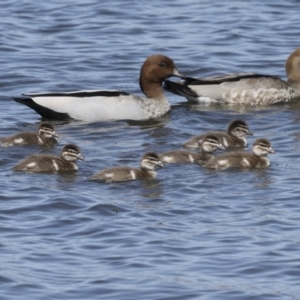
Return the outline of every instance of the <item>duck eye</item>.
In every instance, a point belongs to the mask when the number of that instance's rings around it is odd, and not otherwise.
[[[163,62],[158,65],[164,68],[166,67],[166,63],[164,62]]]

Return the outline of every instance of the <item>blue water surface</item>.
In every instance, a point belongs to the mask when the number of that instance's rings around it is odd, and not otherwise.
[[[1,148],[0,171],[0,266],[0,299],[253,299],[298,299],[300,270],[300,207],[299,200],[300,154],[300,103],[292,103],[267,107],[228,107],[188,104],[185,99],[166,92],[173,109],[167,115],[153,122],[53,122],[61,138],[55,148],[25,147]],[[183,1],[85,0],[49,1],[2,0],[0,6],[0,88],[1,118],[0,137],[27,130],[34,131],[42,119],[35,112],[13,101],[11,97],[25,92],[66,91],[81,89],[116,89],[141,95],[138,82],[140,67],[147,56],[157,53],[171,56],[180,71],[188,76],[207,76],[230,72],[253,72],[277,75],[286,79],[284,64],[288,55],[300,46],[299,1],[206,1],[189,0]],[[271,156],[271,166],[265,170],[246,171],[232,170],[212,172],[195,165],[169,165],[159,171],[156,180],[109,184],[87,181],[88,177],[103,168],[115,165],[138,166],[141,156],[148,151],[164,151],[181,148],[182,144],[192,136],[211,129],[225,130],[229,122],[237,118],[247,121],[255,135],[249,138],[248,151],[257,137],[268,137],[277,153]],[[28,174],[12,172],[11,167],[22,158],[33,153],[59,153],[63,145],[70,142],[79,145],[87,161],[77,163],[80,169],[74,174]]]

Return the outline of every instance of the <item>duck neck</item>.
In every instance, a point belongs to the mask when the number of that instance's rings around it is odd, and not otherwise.
[[[287,77],[288,78],[287,81],[288,83],[298,95],[300,91],[300,75],[299,56],[299,48],[298,50],[291,54],[287,60],[285,66]]]
[[[244,147],[248,146],[247,145],[247,141],[245,137],[240,137],[235,135],[229,134],[228,134],[231,141],[232,142],[236,144],[239,143]]]
[[[40,145],[44,144],[45,138],[41,135],[38,134],[37,136],[38,142],[38,144],[42,144]]]
[[[138,174],[139,174],[140,178],[152,178],[156,177],[156,172],[153,170],[151,170],[144,168],[141,167],[140,170],[137,170]]]
[[[288,83],[297,94],[300,94],[300,86],[299,82],[300,78],[291,78],[293,77],[289,78],[288,79],[287,81]]]
[[[141,74],[140,77],[139,81],[140,87],[142,91],[146,96],[148,98],[159,99],[163,99],[164,97],[163,89],[162,86],[163,80],[152,80],[149,78],[147,78]]]
[[[255,157],[261,158],[263,157],[267,157],[267,155],[268,154],[264,153],[258,149],[254,147],[253,146],[252,153]]]
[[[206,145],[206,147],[202,145],[201,145],[199,150],[200,150],[199,152],[203,155],[212,155],[214,151],[211,149],[209,149]]]

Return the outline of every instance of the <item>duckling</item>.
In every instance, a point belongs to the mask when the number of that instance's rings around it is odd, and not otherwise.
[[[38,128],[37,133],[31,132],[23,132],[4,138],[1,139],[1,146],[4,147],[8,147],[18,145],[52,145],[57,143],[57,138],[59,138],[58,134],[56,133],[52,124],[44,122],[40,124]]]
[[[205,135],[209,134],[217,136],[222,143],[225,148],[230,147],[246,147],[247,145],[247,141],[245,137],[247,135],[251,135],[252,137],[253,133],[249,130],[247,123],[242,120],[233,120],[229,125],[227,131],[228,132],[218,131],[214,131],[205,133],[194,137],[184,144],[183,146],[189,148],[197,148]]]
[[[34,110],[44,118],[60,120],[73,119],[91,122],[100,121],[123,120],[145,120],[162,116],[170,110],[170,105],[163,92],[162,84],[165,79],[173,76],[184,77],[177,69],[172,59],[163,55],[152,55],[146,59],[141,68],[139,81],[141,90],[147,97],[144,98],[121,91],[103,90],[44,93],[33,93],[25,94],[21,97],[14,98],[15,101],[25,105]]]
[[[71,144],[66,144],[63,148],[61,152],[61,157],[47,154],[35,154],[27,157],[14,166],[12,170],[19,171],[25,171],[30,173],[35,172],[51,172],[72,171],[79,170],[75,162],[77,159],[84,160],[84,158],[80,152],[80,148],[75,145]]]
[[[218,149],[225,150],[225,148],[220,142],[217,136],[210,134],[208,134],[203,136],[201,141],[199,145],[200,153],[191,152],[180,150],[171,151],[163,153],[159,155],[163,163],[196,163],[203,164],[213,157],[212,153]]]
[[[140,179],[152,179],[156,177],[156,173],[154,170],[158,167],[164,167],[164,166],[157,153],[153,152],[147,152],[142,158],[140,165],[140,169],[126,166],[108,168],[101,171],[89,177],[89,180],[99,180],[107,182],[117,182],[133,180]]]
[[[225,169],[232,167],[241,168],[265,168],[269,166],[270,162],[267,156],[269,154],[276,154],[275,150],[273,149],[269,140],[264,138],[260,138],[255,141],[252,148],[252,153],[239,151],[235,151],[219,155],[213,158],[205,164],[205,167],[210,168],[216,169],[220,170]]]
[[[164,83],[164,88],[173,93],[185,97],[189,101],[199,103],[203,102],[208,103],[226,103],[239,104],[262,105],[268,105],[281,102],[287,102],[300,98],[300,71],[299,67],[300,61],[300,47],[290,54],[286,61],[285,66],[287,81],[283,80],[277,76],[252,73],[232,73],[204,78],[195,78],[187,77],[181,82],[174,82],[167,79]]]

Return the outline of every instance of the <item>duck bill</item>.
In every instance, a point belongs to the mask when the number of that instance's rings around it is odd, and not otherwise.
[[[79,153],[77,157],[77,159],[84,161],[84,157]]]
[[[221,144],[219,144],[218,149],[222,150],[226,150],[225,146]]]
[[[184,78],[187,76],[185,76],[181,73],[180,73],[176,67],[174,67],[172,76],[181,77],[179,78]]]
[[[164,168],[164,166],[163,162],[159,161],[157,165],[158,167],[163,168]]]
[[[276,152],[273,148],[269,148],[269,151],[267,151],[271,154],[275,154]]]
[[[255,134],[253,132],[249,131],[245,134],[248,135],[253,136]]]
[[[52,135],[53,138],[59,138],[59,135],[55,132],[53,132]]]

